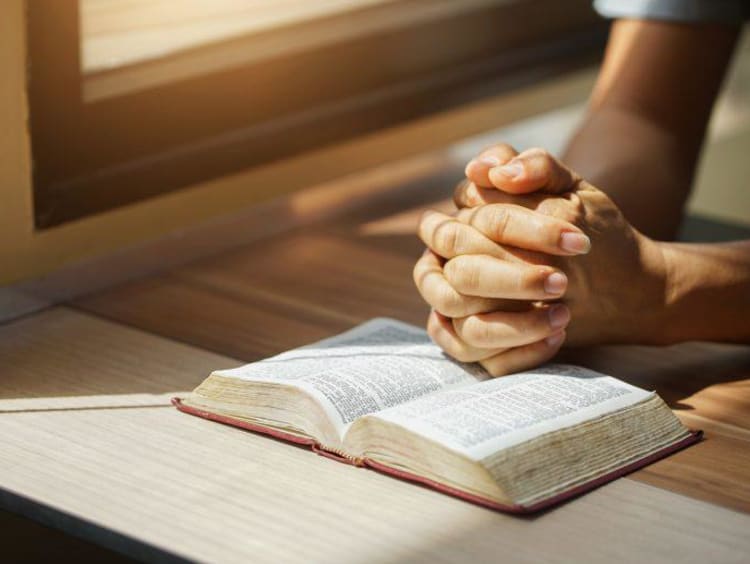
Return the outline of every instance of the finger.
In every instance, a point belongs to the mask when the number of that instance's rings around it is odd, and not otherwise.
[[[476,234],[455,234],[458,237],[466,237],[456,244],[454,234],[450,233],[442,233],[437,236],[433,233],[442,222],[432,218],[437,225],[426,224],[426,213],[420,222],[419,229],[419,236],[432,251],[444,258],[451,258],[460,254],[486,254],[514,262],[523,262],[531,264],[549,264],[550,260],[549,255],[532,251],[518,247],[504,246],[498,244],[485,237],[493,247],[488,247],[482,243],[486,250],[478,245],[467,244],[466,240],[472,240],[477,235],[483,236],[475,227],[469,226]],[[459,212],[457,216],[449,216],[442,214],[442,217],[454,220],[461,218],[459,224],[468,222],[468,215]],[[493,193],[511,198],[522,199],[526,197],[511,196],[494,189],[490,189]],[[443,229],[449,229],[446,225]]]
[[[464,180],[458,184],[454,190],[453,199],[455,205],[459,210],[463,208],[471,208],[489,204],[511,204],[520,205],[534,210],[548,196],[544,194],[539,194],[533,193],[520,195],[510,194],[499,190],[495,188],[483,188],[468,180]]]
[[[515,312],[499,311],[453,319],[453,326],[459,339],[468,346],[482,349],[499,348],[512,348],[530,344],[541,340],[563,329],[568,325],[571,316],[568,307],[562,304],[555,304],[546,308],[533,308],[523,312]]]
[[[462,362],[474,362],[494,356],[500,353],[504,349],[482,349],[470,346],[458,337],[450,319],[433,310],[428,318],[427,327],[427,331],[433,341],[445,351],[449,355]]]
[[[535,343],[511,349],[489,358],[481,360],[480,363],[491,376],[501,376],[533,368],[549,361],[560,349],[565,339],[565,332],[562,331]]]
[[[465,296],[456,291],[446,279],[443,271],[442,264],[438,256],[428,250],[417,262],[413,270],[414,281],[422,297],[431,307],[444,315],[451,317],[461,317],[494,310],[502,306],[502,301],[472,296]]]
[[[490,204],[485,206],[460,210],[456,216],[459,221],[467,223],[488,237],[491,241],[501,244],[554,255],[567,256],[589,253],[591,246],[590,239],[575,225],[561,219],[516,205],[504,204]]]
[[[482,151],[476,158],[471,160],[467,165],[465,169],[466,177],[480,186],[488,188],[494,187],[488,175],[490,169],[505,164],[519,153],[510,145],[504,143],[500,143]]]
[[[513,263],[485,255],[460,255],[447,261],[443,268],[443,274],[450,286],[463,296],[475,296],[485,298],[501,298],[523,300],[545,300],[561,298],[567,287],[567,278],[562,272],[549,266],[539,265],[530,265],[518,262]],[[452,317],[462,317],[459,315],[448,315]]]
[[[530,149],[523,152],[504,165],[494,167],[488,172],[488,176],[493,186],[503,191],[514,194],[523,194],[538,191],[557,194],[574,190],[581,180],[579,176],[546,151],[542,149]]]
[[[485,254],[502,258],[511,255],[505,251],[496,243],[489,239],[479,231],[471,226],[461,222],[450,216],[439,212],[428,211],[423,214],[418,227],[418,235],[425,245],[438,255],[444,258],[450,258],[462,254]]]

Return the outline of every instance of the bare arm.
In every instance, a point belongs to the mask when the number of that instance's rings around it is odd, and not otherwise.
[[[433,309],[427,328],[433,339],[459,360],[478,361],[492,374],[499,375],[541,364],[553,356],[564,341],[577,346],[604,343],[668,344],[692,339],[750,343],[750,241],[710,245],[690,245],[657,240],[674,239],[689,192],[712,107],[736,42],[738,29],[711,25],[697,26],[621,20],[615,24],[605,60],[584,123],[570,144],[563,164],[538,148],[519,153],[502,143],[485,150],[466,166],[467,182],[460,184],[454,197],[461,212],[454,218],[434,213],[423,218],[419,233],[430,250],[415,266],[415,282]],[[517,304],[533,294],[538,301],[546,291],[548,305],[519,310]],[[570,224],[550,223],[552,217]]]
[[[718,25],[685,25],[652,21],[619,20],[613,26],[604,62],[583,124],[572,140],[563,158],[570,167],[609,194],[636,228],[652,238],[667,240],[674,238],[682,218],[683,207],[689,193],[713,103],[730,60],[740,29]]]
[[[718,244],[659,243],[665,259],[667,286],[666,302],[660,325],[663,332],[664,341],[670,343],[688,340],[697,340],[750,343],[750,244],[750,240]]]

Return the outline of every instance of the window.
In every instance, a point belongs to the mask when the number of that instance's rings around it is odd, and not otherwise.
[[[519,86],[592,62],[598,55],[607,29],[591,10],[590,0],[317,0],[187,0],[177,3],[164,0],[28,0],[29,92],[34,183],[34,217],[39,230],[377,130]]]

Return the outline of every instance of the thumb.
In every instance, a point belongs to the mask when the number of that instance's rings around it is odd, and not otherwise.
[[[505,192],[513,194],[524,194],[532,192],[543,192],[553,194],[558,194],[575,190],[581,180],[580,176],[543,149],[534,148],[524,151],[503,165],[497,166],[489,170],[488,177],[494,187]]]

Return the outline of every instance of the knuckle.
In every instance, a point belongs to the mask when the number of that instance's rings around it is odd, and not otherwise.
[[[463,183],[459,183],[454,189],[453,194],[453,202],[456,208],[460,209],[466,207],[465,188]]]
[[[454,221],[444,223],[435,231],[433,241],[435,248],[440,250],[448,254],[455,254],[459,247],[460,232],[458,224]]]
[[[461,256],[447,262],[444,268],[445,276],[453,287],[460,292],[466,292],[470,293],[478,288],[480,283],[480,273],[478,268],[470,261],[460,260]]]
[[[427,244],[429,237],[429,230],[426,224],[424,217],[419,220],[417,228],[417,235],[423,243]]]
[[[457,208],[473,208],[485,203],[476,185],[469,181],[464,181],[455,188],[453,196],[454,203]]]
[[[454,338],[431,316],[427,325],[427,332],[431,339],[443,349],[449,355],[462,362],[469,362],[472,360],[471,355],[471,351],[461,343]]]
[[[411,270],[411,277],[413,281],[414,279],[414,284],[417,288],[421,289],[422,283],[422,270],[420,266],[418,261]]]
[[[461,336],[470,344],[479,347],[487,347],[491,345],[493,334],[492,336],[491,326],[487,323],[483,322],[476,317],[470,316],[465,319],[462,326]]]
[[[509,144],[504,142],[500,142],[491,147],[491,150],[495,153],[506,158],[512,158],[516,153],[515,149]]]
[[[453,347],[447,351],[452,357],[461,362],[472,362],[474,358],[470,351],[464,346],[458,345]]]
[[[577,226],[581,226],[583,222],[583,209],[576,209],[576,207],[566,206],[561,206],[557,216],[561,219],[567,222]]]
[[[412,277],[415,284],[417,288],[421,290],[423,282],[423,278],[421,261],[418,260],[415,264],[412,270]]]
[[[427,209],[423,211],[420,215],[419,221],[418,225],[420,230],[426,231],[432,221],[433,216],[435,216],[435,211]]]
[[[417,288],[421,291],[424,289],[426,279],[429,271],[425,267],[423,259],[419,259],[415,264],[412,270],[412,274],[413,280]]]
[[[494,377],[503,376],[505,373],[504,368],[502,363],[498,362],[496,358],[492,357],[494,358],[488,360],[480,361],[480,364],[490,376]]]
[[[435,228],[434,212],[426,209],[421,215],[417,227],[417,236],[426,244],[428,243]]]
[[[565,207],[559,198],[548,198],[543,200],[537,205],[536,210],[537,211],[542,214],[554,217],[560,217],[565,211],[566,205]]]
[[[586,213],[585,205],[583,200],[577,193],[573,193],[565,200],[566,204],[565,209],[568,215],[567,221],[580,226],[583,225]]]
[[[466,206],[468,186],[470,185],[470,180],[464,179],[456,184],[453,192],[453,196],[454,204],[459,208]]]
[[[554,156],[546,150],[540,148],[539,156],[540,160],[547,166],[551,167],[557,162]]]
[[[558,172],[555,158],[547,151],[541,148],[532,148],[524,154],[526,163],[527,174],[536,180],[540,181],[546,179],[548,180],[557,175]]]
[[[491,210],[491,215],[489,219],[489,237],[497,242],[503,242],[508,232],[511,221],[511,215],[506,207],[498,205],[487,209]]]
[[[445,287],[438,292],[434,303],[431,303],[435,310],[448,317],[456,317],[462,315],[464,308],[460,295],[451,288]]]
[[[505,142],[499,142],[490,147],[492,149],[500,151],[512,151],[514,150],[512,146]]]
[[[540,176],[553,176],[557,174],[556,160],[546,151],[541,151],[536,157],[537,164],[536,171]]]
[[[538,146],[534,146],[525,151],[524,154],[533,157],[540,157],[545,158],[543,157],[548,156],[551,154],[547,150],[543,148]]]
[[[583,221],[584,210],[579,197],[575,200],[560,198],[549,198],[540,202],[536,209],[536,211],[544,215],[550,216],[565,221],[574,225],[580,226]]]
[[[552,270],[545,268],[531,268],[523,270],[519,277],[519,291],[533,292],[543,287],[544,281],[552,272]]]

